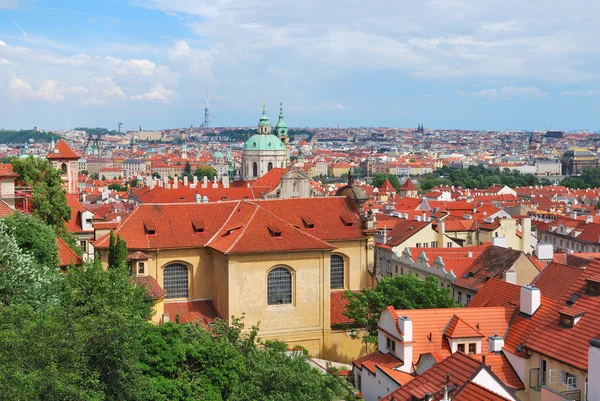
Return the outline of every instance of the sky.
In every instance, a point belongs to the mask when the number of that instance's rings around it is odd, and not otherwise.
[[[210,96],[211,126],[254,126],[258,121],[264,100],[272,123],[276,122],[281,101],[289,127],[412,127],[504,130],[534,129],[599,130],[600,84],[600,26],[595,19],[600,13],[600,2],[593,0],[386,0],[93,0],[0,0],[0,129],[41,127],[47,130],[88,125],[115,129],[120,121],[125,129],[158,129],[197,126],[203,122],[205,97]]]

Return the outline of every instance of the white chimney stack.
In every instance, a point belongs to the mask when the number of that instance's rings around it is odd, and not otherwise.
[[[412,369],[413,351],[412,346],[413,328],[412,321],[406,316],[402,316],[398,318],[397,323],[401,333],[403,342],[396,345],[398,351],[397,356],[402,360],[406,362],[398,369],[407,373],[412,373]]]
[[[188,176],[186,175],[184,175],[183,180],[183,184],[186,188],[188,185]]]
[[[496,334],[493,336],[488,338],[488,352],[501,352],[502,349],[504,345],[504,339]]]
[[[205,176],[204,175],[203,180],[202,188],[207,188],[208,186],[208,178],[209,177]]]
[[[179,180],[178,176],[175,176],[174,179],[173,185],[173,189],[178,189],[178,186]]]
[[[522,221],[522,237],[521,239],[522,251],[526,253],[531,253],[531,219],[529,218],[523,218]]]
[[[531,285],[526,285],[521,287],[520,294],[520,312],[525,314],[531,317],[537,310],[541,304],[541,293],[539,289]]]
[[[194,175],[193,178],[193,185],[196,186],[197,186],[198,182],[198,177]]]
[[[505,282],[513,284],[517,284],[517,272],[513,270],[508,270],[503,273],[503,278]]]
[[[546,260],[548,261],[553,260],[553,248],[552,244],[542,244],[538,243],[536,246],[536,257],[540,260]]]

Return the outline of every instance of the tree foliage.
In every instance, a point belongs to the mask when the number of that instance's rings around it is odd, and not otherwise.
[[[36,306],[53,297],[53,287],[58,279],[58,268],[37,263],[33,253],[37,254],[42,259],[52,257],[42,252],[33,252],[24,250],[19,247],[19,243],[11,229],[4,221],[0,219],[0,305],[9,305],[21,303]]]
[[[56,139],[61,137],[50,132],[41,132],[33,130],[0,130],[0,143],[5,144],[13,144],[22,143],[29,139],[33,139],[37,143],[49,143],[53,138]]]
[[[510,187],[525,186],[533,186],[539,184],[539,180],[534,174],[522,174],[517,170],[511,170],[507,168],[501,170],[497,168],[489,168],[484,165],[479,165],[475,166],[470,166],[466,169],[453,167],[444,166],[432,173],[424,175],[419,181],[420,187],[423,192],[429,191],[436,186],[447,185],[452,185],[470,189],[485,189],[493,185],[505,185]]]
[[[209,181],[212,181],[216,175],[217,174],[216,170],[212,167],[208,166],[200,166],[195,170],[194,175],[198,177],[201,181],[205,175]]]
[[[66,192],[62,185],[62,180],[60,174],[47,160],[41,159],[36,159],[31,156],[23,159],[18,158],[12,160],[13,169],[19,176],[18,180],[22,183],[28,185],[32,185],[33,189],[32,200],[33,214],[39,217],[47,224],[57,229],[64,227],[65,223],[69,221],[71,217],[71,209],[68,205],[66,197]]]
[[[112,229],[109,236],[108,263],[109,268],[119,268],[126,269],[128,260],[128,253],[126,241],[118,235],[115,239]]]
[[[565,177],[560,184],[568,188],[579,189],[597,188],[600,187],[600,168],[584,168],[581,175],[577,176]]]
[[[372,184],[374,188],[375,187],[379,188],[385,182],[386,178],[389,180],[391,185],[397,190],[399,190],[402,186],[399,181],[396,175],[390,174],[389,174],[378,173],[374,175]]]
[[[16,240],[17,244],[21,250],[27,252],[33,256],[35,262],[42,266],[53,267],[58,267],[58,250],[56,242],[56,233],[48,226],[35,216],[26,215],[21,213],[15,213],[5,218],[4,221]]]
[[[413,309],[446,308],[458,306],[451,296],[449,289],[440,287],[437,278],[430,276],[425,280],[421,280],[412,275],[398,275],[391,277],[386,277],[380,281],[374,289],[365,288],[360,292],[346,291],[344,295],[348,302],[344,315],[354,320],[356,326],[366,328],[367,333],[362,340],[367,343],[377,343],[377,323],[381,312],[388,306],[392,306],[396,309]]]

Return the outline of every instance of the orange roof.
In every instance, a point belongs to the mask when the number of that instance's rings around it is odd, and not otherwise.
[[[18,177],[18,174],[15,173],[11,164],[0,164],[0,177],[6,178],[13,177]]]
[[[476,290],[484,283],[491,278],[501,278],[505,272],[510,269],[523,254],[521,251],[495,246],[490,246],[466,269],[463,275],[458,277],[454,283],[455,286]]]
[[[379,187],[379,191],[382,192],[394,192],[396,191],[394,187],[393,187],[388,179],[389,178],[386,178],[382,185]]]
[[[459,316],[454,315],[447,328],[443,334],[450,338],[465,338],[484,337],[480,332],[458,317]]]
[[[400,191],[416,191],[417,189],[410,178],[408,178],[405,182],[400,189]]]
[[[330,325],[341,324],[348,324],[353,323],[353,319],[347,317],[342,313],[346,308],[348,301],[344,296],[344,291],[332,291],[330,294]]]
[[[261,197],[269,193],[275,189],[279,185],[281,181],[281,177],[291,170],[284,168],[273,168],[257,180],[251,185],[252,190],[255,197]]]
[[[403,361],[402,361],[392,353],[383,353],[379,351],[375,352],[353,361],[353,365],[361,369],[364,367],[372,373],[375,374],[375,370],[376,366],[381,367],[393,368],[397,368],[403,365]]]
[[[164,302],[164,313],[168,314],[171,322],[177,322],[177,316],[179,316],[179,323],[200,322],[206,327],[216,319],[221,317],[211,300],[196,300],[192,301],[172,302]]]
[[[72,265],[78,266],[84,263],[83,262],[82,258],[75,253],[66,243],[66,242],[59,237],[55,240],[58,248],[58,252],[59,266],[62,267],[66,267]]]
[[[148,294],[153,300],[164,298],[168,293],[162,288],[160,286],[154,278],[150,276],[135,276],[135,286],[143,286],[147,288]]]
[[[17,211],[14,209],[5,202],[6,201],[0,200],[0,218],[6,217],[11,215]]]
[[[470,380],[464,387],[460,388],[458,393],[453,396],[452,401],[475,401],[473,400],[482,401],[508,401],[510,400]]]
[[[46,156],[47,159],[52,160],[60,160],[58,159],[72,160],[70,159],[77,160],[81,156],[74,152],[64,139],[61,139],[56,145],[55,149]]]

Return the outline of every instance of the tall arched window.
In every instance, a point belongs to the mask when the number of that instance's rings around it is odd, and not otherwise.
[[[331,255],[330,270],[330,289],[337,289],[344,288],[344,260],[342,256],[338,255]]]
[[[267,283],[268,305],[273,305],[292,304],[292,274],[290,270],[284,267],[278,267],[268,272]]]
[[[253,162],[253,177],[257,177],[258,175],[258,166],[256,162]]]
[[[268,165],[268,171],[270,171],[273,167],[273,163],[271,162],[269,162]]]
[[[188,298],[188,268],[186,265],[179,263],[172,263],[164,268],[164,289],[167,293],[166,298]]]

